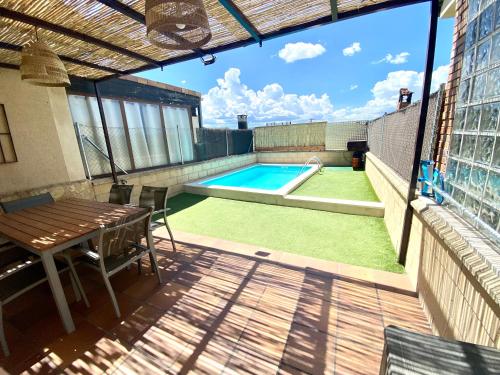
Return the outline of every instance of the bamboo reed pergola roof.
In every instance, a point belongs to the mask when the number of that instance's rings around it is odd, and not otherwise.
[[[225,0],[204,0],[213,37],[202,49],[180,51],[157,48],[147,40],[144,16],[145,0],[0,0],[0,67],[16,68],[20,65],[20,48],[33,37],[36,27],[39,38],[47,42],[63,61],[69,74],[89,79],[103,79],[164,66],[256,43],[262,43],[269,39],[311,27],[391,8],[423,2],[428,0]]]

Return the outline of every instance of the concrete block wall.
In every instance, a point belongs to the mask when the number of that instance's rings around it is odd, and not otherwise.
[[[365,171],[377,195],[384,204],[385,208],[384,220],[392,243],[398,254],[399,254],[404,215],[406,207],[406,196],[409,184],[405,181],[379,159],[371,153],[367,153],[366,160]]]
[[[445,91],[442,111],[438,129],[438,134],[436,142],[436,153],[435,158],[437,167],[444,173],[446,168],[452,128],[454,118],[457,95],[461,77],[466,29],[467,28],[468,0],[456,0],[456,9],[454,30],[449,72]]]
[[[313,152],[307,151],[303,152],[300,151],[296,152],[257,152],[257,163],[280,163],[303,164],[310,158],[317,155],[322,161],[325,166],[350,166],[352,162],[352,152],[346,151],[317,151]]]
[[[94,190],[92,184],[87,180],[76,181],[67,183],[63,183],[51,185],[4,194],[0,194],[0,201],[10,201],[49,192],[54,198],[56,200],[72,198],[80,198],[84,199],[95,200]]]
[[[133,191],[131,200],[136,203],[138,202],[141,189],[143,185],[160,186],[166,186],[170,187],[169,196],[173,196],[183,191],[183,184],[194,181],[199,179],[226,171],[239,168],[256,162],[257,158],[256,154],[246,154],[226,157],[195,163],[142,172],[121,176],[118,179],[127,181],[127,183],[136,186]],[[113,182],[111,178],[104,178],[92,182],[97,201],[108,201],[110,188]]]

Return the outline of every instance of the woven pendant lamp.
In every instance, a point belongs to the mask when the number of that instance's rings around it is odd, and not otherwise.
[[[60,87],[65,87],[70,85],[69,77],[64,65],[59,58],[45,42],[40,40],[33,40],[23,46],[21,54],[21,64],[20,68],[21,74],[21,79],[37,86]]]
[[[146,0],[145,5],[145,15],[147,31],[147,36],[151,43],[159,47],[176,50],[186,50],[199,48],[208,42],[211,38],[211,32],[209,26],[208,17],[202,0]]]

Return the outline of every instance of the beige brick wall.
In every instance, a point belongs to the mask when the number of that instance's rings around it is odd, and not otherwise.
[[[414,210],[405,270],[418,291],[420,300],[435,334],[448,338],[500,348],[500,303],[498,277],[489,265],[482,258],[489,250],[489,255],[498,256],[477,231],[459,217],[425,198],[420,198],[412,202]],[[399,245],[406,202],[405,195],[407,184],[388,167],[370,153],[367,155],[366,172],[377,194],[385,205],[385,222],[395,248],[399,250]],[[498,259],[489,258],[494,262],[498,263]]]
[[[478,243],[476,249],[467,248],[463,241],[457,240],[457,233],[450,230],[451,222],[455,229],[463,224],[460,218],[440,207],[434,206],[427,207],[422,198],[413,203],[417,208],[412,225],[412,233],[414,240],[410,245],[408,255],[415,259],[419,257],[419,265],[417,269],[411,266],[410,274],[417,276],[419,296],[434,333],[447,338],[500,348],[500,307],[493,288],[487,286],[498,282],[498,277],[476,252],[482,245]],[[462,226],[462,230],[475,231],[467,226]]]

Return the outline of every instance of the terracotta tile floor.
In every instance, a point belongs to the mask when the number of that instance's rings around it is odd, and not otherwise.
[[[416,298],[379,288],[372,284],[343,279],[336,276],[278,265],[262,259],[248,257],[198,245],[179,244],[179,253],[174,262],[169,241],[156,239],[165,284],[160,286],[144,260],[143,272],[139,275],[136,268],[117,274],[112,280],[123,315],[122,320],[116,319],[109,298],[98,273],[82,267],[77,268],[91,303],[89,310],[80,302],[75,302],[69,287],[66,292],[77,329],[70,336],[64,333],[48,287],[43,285],[4,308],[6,331],[12,354],[8,359],[0,357],[0,369],[12,373],[76,373],[83,374],[114,373],[118,374],[211,373],[238,374],[247,373],[314,374],[327,373],[350,374],[378,374],[383,344],[383,328],[391,323],[417,331],[430,333],[428,323]]]

